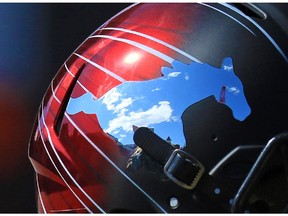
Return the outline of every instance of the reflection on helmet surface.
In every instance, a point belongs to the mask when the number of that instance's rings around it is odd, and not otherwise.
[[[133,144],[133,125],[153,128],[158,134],[164,138],[170,137],[174,143],[184,147],[185,143],[182,126],[181,117],[184,111],[191,105],[213,95],[217,101],[220,101],[221,90],[225,89],[225,100],[223,104],[229,107],[232,111],[235,119],[242,121],[250,114],[250,108],[246,100],[241,82],[234,72],[232,58],[225,58],[220,69],[207,64],[193,62],[188,65],[176,60],[172,61],[172,68],[166,67],[162,67],[162,77],[151,80],[129,82],[125,82],[113,88],[102,97],[97,99],[89,92],[77,98],[70,98],[67,108],[67,113],[73,115],[82,111],[87,114],[96,114],[102,128],[119,142],[123,144]]]

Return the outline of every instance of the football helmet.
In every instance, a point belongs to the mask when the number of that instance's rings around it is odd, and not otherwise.
[[[287,131],[288,113],[288,84],[287,6],[263,4],[150,3],[140,3],[132,5],[109,20],[88,37],[65,62],[52,81],[42,101],[30,141],[29,156],[36,173],[36,184],[39,212],[45,213],[68,212],[107,213],[116,212],[159,213],[200,212],[288,212],[288,138]]]

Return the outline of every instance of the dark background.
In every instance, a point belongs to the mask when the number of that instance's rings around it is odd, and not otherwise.
[[[36,114],[42,98],[50,82],[60,67],[73,51],[93,32],[107,20],[126,7],[131,4],[125,3],[68,3],[0,3],[0,213],[22,213],[37,212],[34,185],[34,172],[27,155],[30,135]]]

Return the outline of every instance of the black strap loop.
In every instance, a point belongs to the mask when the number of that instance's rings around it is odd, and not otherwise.
[[[134,140],[135,144],[141,148],[149,155],[154,159],[164,166],[164,173],[174,182],[184,188],[189,189],[193,189],[197,184],[204,172],[204,167],[202,164],[189,154],[181,150],[176,148],[161,138],[148,128],[142,127],[136,130],[134,134]]]
[[[133,139],[134,139],[135,144],[141,148],[150,156],[157,161],[162,165],[165,165],[169,158],[172,153],[175,149],[174,147],[165,141],[153,132],[148,128],[144,127],[140,127],[135,131]]]
[[[141,148],[147,154],[159,163],[159,164],[164,166],[164,172],[173,182],[182,187],[189,190],[195,189],[196,196],[198,196],[202,201],[211,203],[210,201],[214,202],[218,208],[222,209],[225,211],[230,211],[231,201],[233,196],[229,190],[222,184],[211,176],[205,172],[204,166],[196,159],[191,155],[184,151],[176,148],[172,145],[161,138],[156,134],[148,128],[140,127],[135,132],[133,137],[135,144]]]

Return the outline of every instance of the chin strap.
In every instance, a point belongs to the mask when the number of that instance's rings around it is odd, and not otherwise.
[[[233,194],[222,184],[206,172],[204,167],[198,160],[188,153],[182,150],[176,148],[161,138],[149,129],[145,127],[141,127],[136,130],[133,137],[135,144],[141,148],[147,154],[161,165],[164,166],[164,172],[169,179],[181,187],[194,192],[196,197],[202,202],[213,203],[221,209],[227,212],[230,212],[231,204],[233,200]]]

